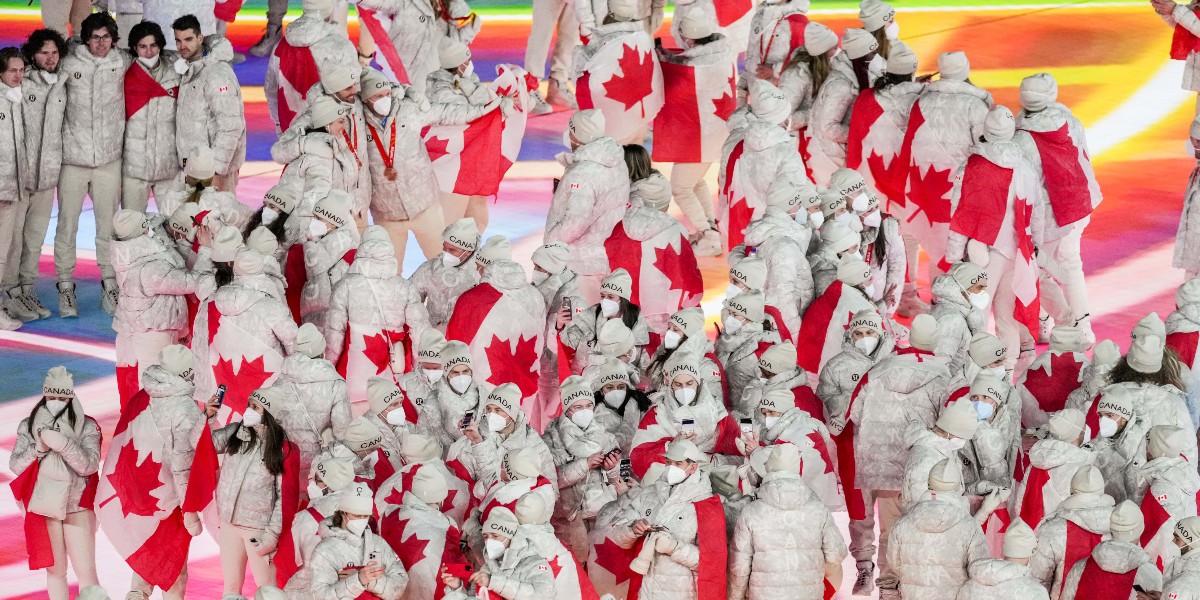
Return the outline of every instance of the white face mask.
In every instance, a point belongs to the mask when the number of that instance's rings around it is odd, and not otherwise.
[[[1117,434],[1119,425],[1114,419],[1105,416],[1099,418],[1099,435],[1102,437],[1111,437]]]
[[[392,426],[398,426],[403,425],[406,421],[403,408],[395,408],[389,412],[386,419],[387,423]]]
[[[852,198],[851,207],[853,211],[860,214],[866,211],[870,203],[869,199],[865,192],[860,192]]]
[[[886,37],[890,40],[897,40],[900,28],[899,24],[894,21],[885,26],[885,33]]]
[[[503,430],[508,424],[508,422],[503,415],[496,413],[488,413],[487,418],[487,423],[489,431],[493,433],[497,433]]]
[[[11,103],[16,104],[20,104],[22,96],[22,90],[20,86],[15,87],[11,87],[6,90],[6,97]]]
[[[607,318],[611,318],[616,315],[620,307],[619,303],[610,299],[600,299],[600,306],[602,315]]]
[[[812,224],[813,228],[818,229],[824,224],[825,218],[823,212],[818,211],[813,213],[808,213],[808,219]]]
[[[140,56],[137,58],[138,62],[142,64],[145,68],[150,69],[154,68],[158,64],[161,57],[161,54],[154,56],[150,58],[145,58]]]
[[[485,550],[487,557],[493,560],[499,560],[505,553],[506,549],[503,543],[494,539],[485,539]]]
[[[592,422],[594,417],[594,411],[590,410],[579,410],[571,415],[570,420],[576,425],[582,429],[586,429]]]
[[[865,227],[870,227],[874,228],[879,226],[881,224],[882,216],[880,211],[876,210],[862,217],[862,222]]]
[[[862,232],[862,221],[855,214],[848,212],[846,212],[839,216],[838,216],[836,220],[841,223],[854,232]]]
[[[960,438],[952,438],[948,440],[948,445],[951,449],[956,451],[964,448],[967,440]]]
[[[880,340],[876,337],[864,337],[854,342],[855,347],[865,354],[868,355],[872,354],[878,346]]]
[[[996,377],[1002,380],[1007,376],[1007,370],[1002,366],[1000,367],[994,367],[989,369]]]
[[[851,256],[859,260],[864,260],[864,258],[861,252],[860,251],[856,251],[852,253],[845,254],[844,253],[842,257],[847,256]]]
[[[173,66],[176,73],[180,75],[183,75],[187,73],[189,69],[189,62],[183,58],[179,58],[174,62]]]
[[[732,335],[736,334],[744,324],[739,319],[731,315],[725,317],[724,321],[725,333]]]
[[[320,497],[324,495],[324,489],[318,484],[314,481],[309,481],[308,488],[307,492],[310,499]]]
[[[262,210],[262,216],[261,221],[263,225],[269,225],[275,221],[278,218],[279,214],[277,210],[269,206],[264,206]]]
[[[462,259],[455,255],[451,254],[447,252],[443,252],[441,255],[442,264],[447,267],[457,267],[462,263]]]
[[[682,340],[682,336],[678,333],[670,329],[664,336],[663,343],[666,348],[673,350],[677,348]]]
[[[351,533],[356,536],[362,536],[367,528],[368,519],[356,519],[354,520],[350,520],[345,523],[345,528]]]
[[[875,79],[883,75],[886,68],[886,60],[881,55],[877,54],[874,58],[872,58],[868,65],[868,78],[873,81]]]
[[[248,408],[244,413],[242,417],[242,425],[248,427],[253,427],[259,425],[262,421],[262,415],[258,411]]]
[[[66,407],[66,403],[65,401],[54,399],[56,400],[46,400],[45,406],[49,412],[56,415],[62,411]]]
[[[606,404],[614,408],[619,407],[624,401],[628,391],[624,389],[613,389],[603,395],[603,399]]]
[[[681,405],[685,406],[691,404],[696,398],[697,388],[681,388],[674,391],[674,395],[677,402]]]
[[[741,294],[742,289],[736,285],[731,283],[727,286],[726,295],[726,299],[731,299]]]
[[[873,282],[863,287],[864,293],[870,298],[874,297],[876,290],[876,284]]]
[[[328,231],[328,224],[315,218],[310,221],[309,230],[310,233],[314,239],[324,236]]]
[[[774,427],[777,422],[779,421],[780,417],[778,416],[766,416],[764,419],[764,424],[768,430]]]
[[[456,393],[461,394],[465,393],[471,384],[473,380],[472,376],[468,375],[458,375],[450,378],[448,382],[450,386]]]
[[[540,285],[548,279],[550,275],[548,272],[540,271],[535,270],[532,274],[532,284],[536,286]]]
[[[673,486],[678,484],[687,479],[687,472],[675,465],[667,466],[665,477],[668,484]]]
[[[440,369],[422,369],[423,372],[427,379],[431,384],[436,382],[443,377],[444,371]]]
[[[995,411],[995,406],[988,402],[980,401],[976,401],[972,403],[979,421],[985,421],[992,417]]]
[[[372,108],[378,115],[385,116],[390,115],[390,111],[392,104],[392,99],[390,95],[376,100],[372,103]]]
[[[986,290],[978,293],[968,293],[968,300],[972,306],[979,310],[984,310],[989,306],[990,300],[990,295]]]

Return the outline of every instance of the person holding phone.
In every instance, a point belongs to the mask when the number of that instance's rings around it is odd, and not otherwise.
[[[531,283],[542,295],[546,307],[547,323],[543,337],[545,341],[541,357],[538,394],[540,406],[556,406],[559,401],[558,385],[559,381],[558,370],[560,345],[557,341],[561,332],[567,328],[576,315],[582,313],[587,304],[579,289],[580,281],[577,273],[568,267],[571,254],[571,246],[564,242],[551,242],[535,250],[532,256],[533,271]],[[569,357],[561,357],[568,361]]]
[[[466,573],[452,573],[446,565],[441,567],[440,578],[445,587],[444,600],[466,600],[472,597],[498,597],[505,600],[523,600],[529,598],[554,598],[554,582],[550,566],[545,559],[539,556],[532,545],[513,545],[520,523],[512,511],[504,507],[499,507],[492,511],[482,527],[485,544],[485,559],[481,568],[466,579],[457,576]],[[468,586],[474,589],[473,593],[468,596]]]
[[[427,402],[437,411],[440,431],[436,431],[435,436],[444,447],[448,448],[457,440],[463,436],[464,430],[472,425],[477,415],[483,412],[482,402],[484,398],[475,380],[470,351],[465,343],[458,341],[448,341],[443,347],[440,354],[443,373],[442,379],[437,382]]]
[[[462,429],[462,436],[447,450],[447,461],[458,459],[476,482],[474,494],[478,498],[483,497],[494,484],[509,476],[505,469],[503,458],[524,449],[536,457],[537,471],[556,489],[558,476],[549,450],[539,435],[528,423],[526,415],[520,404],[522,398],[520,389],[513,383],[505,383],[494,388],[484,401],[483,420],[486,428],[481,428],[477,418]]]
[[[797,471],[808,488],[831,510],[845,510],[845,499],[838,486],[837,475],[836,448],[827,428],[818,420],[795,405],[792,391],[784,389],[773,389],[760,397],[749,432],[744,431],[735,443],[752,464],[762,464],[770,449],[784,443],[795,444],[799,450],[802,460],[802,470]]]
[[[380,511],[379,534],[398,555],[408,576],[408,582],[398,600],[427,600],[436,597],[442,585],[439,574],[443,565],[452,564],[466,565],[459,549],[459,522],[445,510],[452,483],[438,469],[421,467],[409,476],[410,489],[404,492],[400,504],[386,504]],[[381,496],[389,493],[381,490],[376,496],[376,508],[380,507]]]
[[[600,301],[574,317],[565,331],[564,343],[575,350],[571,372],[579,374],[589,364],[594,361],[594,355],[602,352],[602,329],[609,320],[615,320],[633,332],[633,346],[639,348],[648,344],[650,330],[639,306],[631,301],[633,288],[633,279],[625,269],[617,268],[604,278],[600,286]]]
[[[403,593],[408,583],[408,575],[402,563],[388,543],[370,530],[368,526],[373,512],[373,494],[365,483],[354,483],[342,493],[337,513],[324,521],[325,531],[322,539],[313,552],[311,569],[312,575],[311,597],[335,600],[354,600],[364,595],[377,597],[383,600],[397,600]]]
[[[312,558],[314,550],[321,540],[324,521],[337,513],[343,491],[349,488],[354,482],[355,472],[351,461],[344,458],[327,457],[317,462],[307,486],[308,505],[306,510],[298,513],[292,524],[291,535],[297,550],[297,563],[300,568],[287,582],[284,589],[289,593],[296,594],[307,593],[312,584]]]
[[[645,380],[648,390],[655,392],[666,385],[664,369],[666,364],[676,352],[685,352],[700,356],[701,373],[707,373],[706,379],[710,386],[711,392],[723,402],[725,394],[725,385],[723,377],[723,370],[716,358],[714,346],[705,334],[705,317],[702,307],[684,308],[670,316],[662,342],[654,354],[645,370],[646,374]]]
[[[724,371],[728,392],[726,404],[736,410],[740,409],[744,391],[761,375],[758,356],[764,344],[771,345],[782,343],[779,334],[765,317],[765,303],[763,294],[757,290],[751,290],[726,300],[722,311],[723,327],[719,332],[716,344],[716,355]]]
[[[607,358],[601,363],[590,366],[584,370],[583,377],[589,381],[593,392],[594,420],[603,426],[606,431],[614,436],[621,451],[627,460],[632,439],[645,412],[653,405],[646,393],[636,388],[632,383],[628,365],[615,358]]]

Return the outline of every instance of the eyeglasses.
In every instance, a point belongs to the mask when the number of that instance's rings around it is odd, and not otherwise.
[[[110,41],[113,39],[111,35],[107,34],[103,35],[93,35],[89,37],[89,42],[97,42]]]

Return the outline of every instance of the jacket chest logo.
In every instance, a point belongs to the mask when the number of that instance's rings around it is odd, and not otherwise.
[[[177,92],[178,88],[171,88],[166,90],[166,93],[168,97],[174,98],[177,96]]]
[[[77,80],[82,78],[82,73],[80,72],[74,72],[73,77]]]
[[[36,94],[30,94],[28,97],[28,102],[33,103],[37,101],[37,97]]]

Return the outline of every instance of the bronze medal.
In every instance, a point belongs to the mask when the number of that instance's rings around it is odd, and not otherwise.
[[[384,173],[385,177],[390,181],[395,181],[397,174],[396,170],[392,167],[386,167]]]

